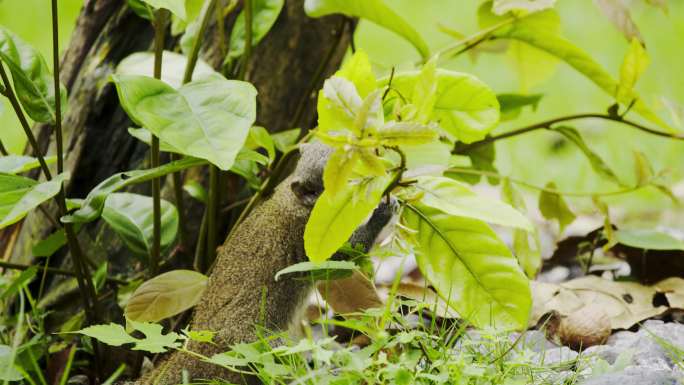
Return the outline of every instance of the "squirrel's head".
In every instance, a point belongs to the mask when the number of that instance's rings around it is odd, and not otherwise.
[[[323,182],[323,171],[328,160],[334,149],[322,143],[307,143],[299,145],[300,157],[294,172],[294,179],[291,183],[291,189],[298,198],[305,206],[312,207],[324,189]]]

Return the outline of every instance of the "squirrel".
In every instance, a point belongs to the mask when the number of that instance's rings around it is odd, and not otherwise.
[[[294,279],[296,274],[287,274],[276,282],[274,278],[277,272],[291,265],[306,261],[303,238],[305,226],[315,202],[323,190],[323,170],[332,150],[329,146],[318,143],[300,145],[300,158],[293,173],[277,186],[271,196],[261,202],[218,250],[217,261],[202,298],[194,311],[190,330],[210,330],[216,333],[214,339],[215,344],[188,342],[188,349],[207,356],[228,351],[231,345],[257,341],[257,326],[276,331],[285,331],[297,321],[306,298],[315,287],[310,280]],[[189,357],[181,352],[174,352],[139,380],[137,384],[162,384],[166,385],[182,383],[182,370],[187,371],[190,379],[220,379],[235,383],[261,383],[256,379]],[[352,245],[363,245],[366,252],[393,215],[392,202],[383,200],[367,222],[356,230],[350,239]],[[339,254],[334,259],[343,259]]]

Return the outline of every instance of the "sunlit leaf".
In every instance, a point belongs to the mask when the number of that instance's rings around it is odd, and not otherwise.
[[[24,379],[23,375],[19,371],[16,367],[14,349],[7,345],[0,345],[0,380],[7,381],[20,381]]]
[[[20,176],[0,173],[0,228],[6,227],[20,220],[32,210],[44,202],[58,194],[62,186],[62,183],[69,178],[68,173],[60,174],[56,176],[50,181],[39,183],[32,179]]]
[[[477,195],[466,185],[450,178],[442,177],[422,176],[417,178],[416,188],[422,192],[421,204],[431,207],[452,215],[476,219],[491,223],[518,228],[529,231],[533,230],[532,224],[526,217],[509,205],[501,201]]]
[[[541,254],[541,247],[538,233],[535,227],[530,231],[526,231],[518,229],[514,230],[513,235],[513,246],[514,254],[527,276],[531,279],[535,277],[540,268],[542,263]],[[526,207],[524,199],[508,179],[504,179],[502,190],[502,194],[504,201],[519,210],[525,211]]]
[[[644,186],[650,183],[654,176],[654,171],[652,166],[649,160],[646,155],[639,151],[633,151],[634,159],[634,167],[636,179],[637,186]]]
[[[319,94],[317,109],[319,130],[323,132],[333,132],[349,130],[350,131],[356,128],[355,124],[356,113],[363,102],[354,85],[351,81],[341,77],[334,76],[324,82],[323,88]]]
[[[394,32],[408,40],[418,51],[425,60],[430,56],[428,46],[419,34],[399,15],[386,5],[384,1],[380,0],[306,0],[304,5],[306,13],[311,17],[320,17],[335,13],[341,13],[351,17],[359,17],[370,21]]]
[[[302,129],[296,128],[271,134],[276,148],[279,151],[284,153],[284,152],[288,151],[291,147],[295,145]]]
[[[152,249],[153,239],[153,198],[146,196],[129,193],[112,193],[106,200],[102,214],[102,218],[107,222],[122,239],[129,249],[134,253],[140,255],[149,255]],[[175,206],[162,198],[161,203],[161,236],[160,241],[162,250],[169,246],[175,239],[178,228],[178,213]]]
[[[77,332],[78,333],[94,338],[103,343],[113,346],[119,346],[130,343],[134,343],[139,340],[133,337],[128,334],[122,325],[112,323],[104,325],[96,325],[90,326]]]
[[[666,233],[650,229],[623,229],[615,231],[615,236],[618,242],[628,246],[646,250],[684,250],[684,240],[676,238]]]
[[[194,306],[199,302],[207,284],[208,278],[203,274],[189,270],[173,270],[157,276],[145,282],[136,289],[126,306],[125,315],[129,320],[142,322],[146,321],[155,322],[180,313]]]
[[[169,51],[164,51],[162,55],[162,71],[161,80],[165,82],[176,89],[180,88],[183,82],[184,73],[187,63],[187,57],[177,53]],[[134,75],[153,76],[154,64],[154,53],[150,52],[136,52],[123,59],[117,66],[116,73],[120,75]],[[211,77],[216,74],[212,67],[199,58],[192,75],[192,80],[203,80]]]
[[[230,169],[256,117],[256,90],[250,83],[225,79],[219,76],[189,83],[176,90],[160,80],[144,76],[128,75],[113,75],[122,106],[131,118],[139,125],[149,130],[161,140],[188,155],[208,160],[224,171]]]
[[[471,75],[442,69],[437,69],[437,88],[431,120],[438,122],[441,128],[458,140],[469,143],[483,139],[496,125],[499,121],[499,104],[495,94],[487,85]],[[416,103],[414,92],[416,83],[420,77],[420,72],[414,72],[396,74],[392,81],[392,87],[396,89],[407,99]],[[389,80],[388,78],[382,81],[386,85]]]
[[[332,261],[317,262],[302,262],[290,266],[277,272],[274,279],[277,281],[284,275],[296,273],[315,273],[318,277],[336,274],[335,271],[341,270],[349,272],[358,268],[352,261]]]
[[[361,98],[365,98],[373,91],[377,88],[377,81],[373,73],[368,55],[363,50],[357,50],[343,65],[341,69],[335,73],[335,76],[344,78],[352,82],[355,86]]]
[[[342,147],[331,154],[325,167],[323,174],[323,181],[325,190],[332,196],[334,196],[345,187],[346,187],[355,165],[359,159],[359,155],[357,151],[347,151]]]
[[[251,0],[252,8],[252,47],[259,43],[272,27],[276,21],[284,5],[284,0]],[[242,10],[236,20],[230,36],[230,45],[227,60],[230,61],[240,57],[244,54],[246,34],[245,27],[246,26],[245,19],[244,10]]]
[[[11,154],[0,157],[0,173],[17,174],[21,173],[40,167],[39,159],[28,156]],[[56,156],[47,156],[49,157],[44,157],[45,163],[49,165],[56,161]]]
[[[492,11],[498,15],[502,15],[510,11],[520,11],[535,12],[554,7],[557,0],[494,0]]]
[[[257,148],[261,148],[265,149],[268,155],[268,160],[271,161],[275,160],[276,152],[275,144],[273,139],[269,133],[264,127],[258,126],[252,126],[246,141],[245,147],[252,150],[256,150]]]
[[[206,203],[208,194],[205,188],[198,182],[194,180],[190,180],[183,185],[183,190],[189,194],[193,198],[203,203]]]
[[[10,70],[17,98],[30,118],[38,122],[54,123],[56,119],[56,102],[53,76],[40,53],[11,32],[0,26],[0,59]],[[60,94],[62,117],[66,111],[67,105],[67,93],[65,88],[60,84]]]
[[[605,17],[613,23],[616,28],[621,32],[628,41],[635,39],[641,42],[644,42],[638,27],[633,20],[628,6],[621,0],[594,0],[594,2]]]
[[[528,281],[515,259],[506,246],[484,222],[478,220],[453,216],[422,205],[406,207],[403,212],[402,222],[408,227],[416,231],[417,244],[415,250],[417,263],[426,278],[442,297],[463,317],[478,327],[491,326],[507,329],[526,329],[531,303],[531,296]]]
[[[84,223],[93,221],[101,215],[106,199],[110,194],[128,186],[143,182],[181,170],[196,166],[205,165],[207,162],[201,159],[191,158],[186,158],[178,161],[170,162],[159,167],[145,170],[134,170],[115,174],[105,180],[99,184],[91,191],[83,202],[80,208],[72,213],[61,218],[62,222],[69,223]]]
[[[623,184],[616,175],[603,159],[590,148],[589,147],[579,132],[575,128],[567,126],[556,126],[552,129],[559,133],[572,142],[579,148],[589,161],[592,167],[595,172],[617,184]]]
[[[554,182],[550,182],[546,185],[546,189],[542,191],[539,196],[539,207],[542,214],[546,219],[558,221],[561,233],[565,228],[565,227],[574,221],[576,217],[570,209],[562,196],[555,192],[556,186]]]
[[[143,333],[145,337],[140,339],[130,336],[122,326],[117,324],[111,323],[104,325],[93,325],[74,333],[82,334],[94,338],[106,344],[114,346],[120,346],[126,344],[134,344],[132,350],[141,350],[153,353],[163,353],[172,348],[177,348],[182,344],[177,341],[181,338],[177,333],[171,332],[163,335],[161,325],[133,321],[129,320],[134,329]]]
[[[326,189],[317,200],[310,217],[305,228],[304,239],[305,251],[311,261],[318,262],[328,259],[348,240],[354,231],[372,212],[378,206],[385,188],[389,182],[389,177],[377,177],[368,182],[352,184],[333,195]]]
[[[379,130],[377,134],[383,145],[390,146],[412,146],[430,143],[438,139],[439,134],[436,130],[429,126],[414,122],[401,122],[391,121],[386,124]]]
[[[416,81],[413,92],[413,98],[416,109],[416,116],[415,120],[419,123],[424,124],[428,123],[433,112],[436,103],[438,86],[437,77],[437,64],[438,56],[435,56],[427,63],[421,69]]]
[[[627,100],[635,85],[638,80],[645,71],[649,64],[649,58],[642,44],[635,38],[633,38],[628,51],[623,61],[620,71],[620,81],[616,97],[617,100]]]

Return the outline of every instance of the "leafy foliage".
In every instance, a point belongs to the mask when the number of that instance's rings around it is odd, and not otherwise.
[[[8,226],[20,220],[32,210],[44,202],[58,194],[64,180],[68,179],[68,174],[61,174],[47,182],[39,183],[32,179],[20,176],[7,174],[0,174],[0,228]]]

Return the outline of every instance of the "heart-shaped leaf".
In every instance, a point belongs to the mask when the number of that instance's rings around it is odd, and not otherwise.
[[[222,170],[230,170],[239,151],[242,147],[256,116],[256,89],[247,82],[227,80],[217,75],[201,80],[185,84],[177,90],[160,80],[149,77],[132,75],[113,75],[122,106],[134,122],[150,131],[160,139],[185,154],[210,161]]]
[[[187,57],[181,54],[168,51],[164,51],[162,55],[162,70],[161,79],[172,87],[177,89],[182,86],[184,73],[187,63]],[[118,65],[115,72],[120,75],[136,75],[153,76],[154,64],[154,53],[150,52],[136,52],[123,59]],[[212,67],[199,58],[192,75],[192,80],[203,80],[217,74]]]

